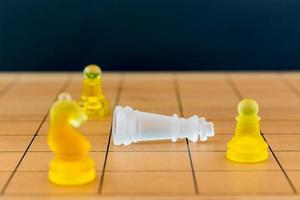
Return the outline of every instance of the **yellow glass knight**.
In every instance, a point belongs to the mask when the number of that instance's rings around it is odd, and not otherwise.
[[[88,119],[87,118],[86,114],[82,111],[76,102],[72,100],[70,95],[64,92],[53,105],[50,111],[50,125],[48,137],[48,146],[55,154],[54,158],[50,161],[48,177],[51,182],[60,185],[81,185],[93,181],[96,175],[95,171],[94,162],[89,156],[90,144],[88,140],[79,132],[75,129]]]

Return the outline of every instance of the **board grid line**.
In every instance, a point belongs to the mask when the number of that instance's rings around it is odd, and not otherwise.
[[[180,115],[182,117],[184,117],[183,112],[182,100],[180,90],[178,78],[176,74],[174,74],[173,77],[173,82],[175,90],[175,92],[178,104]],[[188,139],[186,137],[186,142],[188,153],[190,165],[192,173],[193,180],[194,186],[195,191],[196,195],[199,194],[198,184],[197,181],[195,172],[193,163],[192,158],[191,152]]]
[[[264,140],[267,142],[268,146],[269,149],[274,158],[275,158],[276,162],[280,168],[287,181],[291,188],[294,194],[296,194],[298,193],[295,186],[294,185],[286,172],[283,167],[279,160],[275,154],[271,146],[267,140],[264,136],[263,132],[260,132]],[[238,96],[239,100],[242,100],[243,98],[243,96],[234,82],[230,76],[226,76],[226,78],[236,94]]]
[[[297,190],[293,184],[291,180],[287,174],[279,160],[276,155],[271,146],[268,142],[266,138],[264,136],[262,132],[261,133],[261,134],[264,140],[268,143],[268,147],[276,161],[284,175],[292,189],[295,195],[296,194],[298,193]]]
[[[4,195],[7,188],[9,184],[13,178],[17,171],[21,163],[25,157],[28,151],[35,139],[38,134],[39,131],[46,120],[48,116],[50,108],[49,108],[46,113],[39,125],[28,145],[25,151],[21,157],[19,161],[14,169],[6,182],[2,188],[1,192],[0,193],[1,196]],[[58,92],[56,96],[56,97],[67,88],[71,81],[71,77],[68,77],[65,82],[62,86],[61,88]],[[54,102],[56,98],[52,101]]]
[[[103,167],[101,171],[102,171],[100,179],[99,187],[98,188],[97,193],[99,196],[102,192],[104,180],[105,173],[107,161],[109,152],[111,139],[112,135],[112,123],[114,122],[111,122],[110,133],[109,132],[108,143],[106,148],[106,152],[104,160]],[[120,76],[118,83],[117,91],[116,96],[116,98],[114,106],[118,105],[122,91],[123,91],[124,76],[123,72]]]
[[[228,82],[231,87],[231,88],[238,98],[240,100],[244,99],[243,98],[243,97],[241,93],[238,89],[231,77],[230,77],[228,73],[226,73],[226,81]]]

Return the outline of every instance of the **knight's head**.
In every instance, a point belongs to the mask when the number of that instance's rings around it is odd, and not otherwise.
[[[58,98],[58,100],[54,103],[52,107],[51,106],[50,117],[51,121],[59,124],[64,123],[69,123],[73,126],[75,127],[79,127],[83,122],[87,120],[87,116],[80,108],[74,100],[73,102],[71,95],[67,93],[61,93]]]

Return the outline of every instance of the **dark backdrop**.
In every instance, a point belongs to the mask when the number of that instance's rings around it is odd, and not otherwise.
[[[0,0],[0,64],[1,70],[77,70],[90,63],[97,63],[102,65],[105,70],[211,70],[220,69],[224,70],[235,69],[241,70],[256,69],[300,69],[300,0],[294,0],[80,0]]]

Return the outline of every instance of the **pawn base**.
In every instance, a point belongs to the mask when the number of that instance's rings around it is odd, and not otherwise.
[[[110,113],[110,109],[108,108],[102,108],[100,109],[84,109],[84,111],[88,116],[91,119],[99,117],[104,117],[106,116]]]
[[[110,113],[110,109],[108,103],[108,102],[104,97],[100,98],[90,97],[86,99],[82,98],[81,98],[79,102],[80,106],[83,110],[88,116],[89,118],[102,117],[106,116]]]
[[[91,182],[95,179],[96,175],[95,171],[94,162],[89,158],[87,158],[82,160],[70,161],[61,160],[54,158],[50,163],[48,177],[50,181],[51,182],[58,185],[67,186],[82,185]]]
[[[268,152],[267,150],[265,151],[254,153],[253,152],[249,153],[239,152],[233,151],[229,149],[230,150],[227,150],[226,156],[229,160],[237,162],[246,163],[254,163],[263,161],[267,159],[268,157]]]

